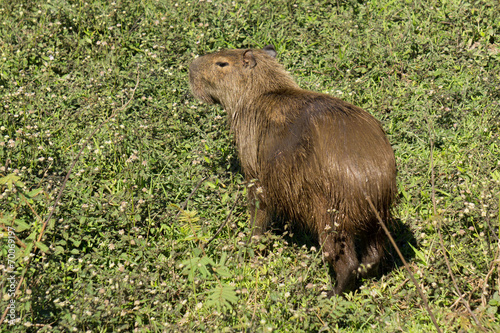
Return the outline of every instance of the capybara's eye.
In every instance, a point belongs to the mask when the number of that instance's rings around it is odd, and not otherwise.
[[[229,63],[227,62],[216,62],[216,65],[220,67],[225,67],[229,65]]]

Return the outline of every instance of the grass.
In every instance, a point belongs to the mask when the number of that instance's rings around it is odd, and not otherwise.
[[[392,248],[388,250],[385,274],[342,298],[324,298],[332,284],[317,245],[284,226],[256,243],[249,242],[243,179],[222,108],[198,104],[189,91],[187,69],[194,56],[225,48],[261,47],[273,42],[280,60],[303,88],[329,93],[362,107],[381,120],[396,153],[400,196],[395,212],[398,224],[392,231],[443,332],[500,330],[499,210],[500,190],[500,6],[496,0],[464,1],[279,1],[181,1],[159,0],[129,1],[7,1],[0,3],[0,151],[1,315],[7,314],[0,328],[3,332],[27,332],[288,331],[393,331],[418,332],[435,330],[416,288]]]

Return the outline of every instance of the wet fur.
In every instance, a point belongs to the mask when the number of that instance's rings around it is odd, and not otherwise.
[[[389,222],[391,208],[396,192],[396,169],[393,151],[379,122],[364,110],[334,97],[301,89],[274,58],[276,54],[272,45],[262,50],[225,50],[195,59],[190,68],[190,82],[194,95],[202,101],[221,104],[228,112],[230,128],[234,133],[243,171],[247,180],[255,180],[248,190],[249,207],[256,234],[263,233],[275,213],[295,221],[318,238],[326,258],[335,271],[337,283],[333,293],[338,294],[353,289],[359,271],[364,275],[370,275],[376,271],[383,252],[385,237],[365,197],[367,194],[383,219]]]

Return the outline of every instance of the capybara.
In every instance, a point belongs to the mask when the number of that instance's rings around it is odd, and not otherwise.
[[[341,294],[354,288],[358,274],[362,276],[375,274],[382,255],[386,237],[367,198],[371,201],[382,219],[387,222],[391,220],[391,206],[396,196],[396,165],[393,150],[379,122],[364,110],[332,96],[301,89],[275,58],[277,53],[273,45],[269,45],[262,49],[236,49],[224,50],[196,58],[188,69],[192,93],[203,102],[221,104],[228,113],[230,127],[234,134],[242,170],[249,184],[248,192],[249,208],[255,234],[261,234],[275,215],[289,219],[317,237],[325,257],[336,273],[336,285],[332,293]]]

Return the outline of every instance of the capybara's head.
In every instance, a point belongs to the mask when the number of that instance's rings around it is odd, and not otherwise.
[[[224,50],[196,58],[189,68],[191,89],[195,97],[204,102],[222,104],[225,108],[236,106],[242,95],[249,96],[254,96],[263,90],[272,90],[281,88],[287,84],[296,87],[296,85],[283,68],[275,59],[277,54],[273,45],[269,45],[261,49],[240,49]]]

